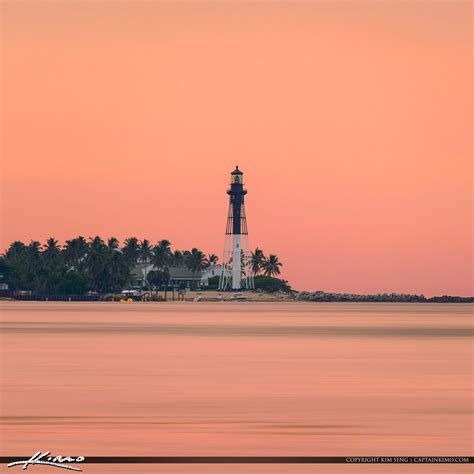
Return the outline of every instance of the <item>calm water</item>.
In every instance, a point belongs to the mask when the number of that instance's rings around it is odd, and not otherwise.
[[[242,303],[37,303],[1,302],[1,339],[1,455],[23,455],[46,449],[62,455],[323,455],[355,456],[368,455],[465,456],[473,453],[472,380],[473,333],[471,305],[387,304]],[[113,466],[83,465],[84,472],[383,472],[403,472],[403,466],[225,466]],[[469,466],[416,466],[416,472],[469,472]]]

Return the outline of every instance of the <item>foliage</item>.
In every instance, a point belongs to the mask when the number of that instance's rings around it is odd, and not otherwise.
[[[18,241],[11,244],[1,259],[1,271],[4,277],[3,281],[13,290],[29,290],[36,294],[83,294],[90,290],[102,293],[119,291],[127,285],[130,280],[130,274],[133,264],[126,254],[120,250],[118,240],[112,237],[105,243],[99,236],[87,240],[83,237],[68,240],[62,248],[54,238],[49,238],[43,248],[39,242],[32,241],[28,246]]]
[[[254,252],[251,252],[251,264],[252,270],[255,275],[258,275],[261,270],[263,269],[263,265],[265,260],[265,257],[263,251],[257,247]]]
[[[264,259],[263,266],[263,272],[265,276],[273,277],[280,274],[280,268],[282,265],[279,261],[278,257],[272,254],[268,256],[270,257]]]
[[[152,252],[151,263],[158,269],[162,270],[168,268],[172,266],[173,260],[173,255],[171,249],[171,243],[167,240],[161,240],[153,248]]]
[[[281,291],[286,293],[290,293],[292,291],[286,280],[276,278],[268,276],[262,275],[258,275],[254,277],[254,281],[255,289],[259,289],[268,292],[274,292]]]
[[[140,255],[139,240],[135,237],[132,237],[125,239],[124,244],[122,251],[124,255],[129,262],[135,264],[138,260]]]
[[[183,252],[179,250],[176,250],[172,253],[171,258],[171,266],[176,267],[180,267],[184,265],[184,256]]]
[[[151,270],[147,276],[147,280],[151,287],[158,288],[158,289],[169,284],[170,278],[170,274],[168,270]]]
[[[135,237],[126,238],[122,247],[114,236],[104,240],[98,236],[87,238],[79,236],[65,242],[62,247],[52,236],[43,244],[34,240],[28,244],[18,241],[13,242],[0,258],[0,278],[14,291],[27,290],[39,295],[81,295],[91,291],[99,293],[119,292],[129,287],[132,277],[131,273],[137,262],[149,264],[149,273],[144,272],[146,280],[154,288],[166,285],[170,279],[169,268],[185,266],[196,276],[211,264],[216,264],[219,258],[213,254],[207,255],[196,247],[189,250],[172,250],[169,240],[161,240],[154,245],[146,239],[140,241]],[[265,275],[256,276],[256,287],[269,291],[287,291],[288,287],[280,280],[271,277],[280,273],[281,264],[275,254],[266,258],[261,250],[257,248],[253,255],[252,265]],[[218,288],[219,275],[209,279],[209,288]]]
[[[210,277],[208,280],[208,284],[206,288],[206,289],[213,290],[218,289],[219,286],[220,276],[217,275],[217,276]]]
[[[192,271],[195,276],[200,272],[209,266],[209,262],[204,253],[196,248],[192,248],[191,252],[185,252],[184,261],[187,268]]]
[[[257,247],[254,252],[251,252],[250,258],[252,270],[255,275],[263,274],[264,276],[274,277],[280,274],[280,267],[282,267],[282,263],[281,263],[276,255],[270,254],[267,258],[264,254],[262,250]]]
[[[207,267],[209,263],[204,253],[197,248],[193,248],[192,250],[185,255],[185,263],[188,268],[195,273],[201,271]]]

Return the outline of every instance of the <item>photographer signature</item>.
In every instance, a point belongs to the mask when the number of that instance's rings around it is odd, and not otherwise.
[[[73,463],[81,462],[85,460],[85,456],[79,456],[75,458],[67,456],[50,456],[50,451],[42,453],[38,450],[29,460],[11,462],[6,467],[13,467],[17,465],[23,465],[23,470],[27,469],[29,465],[39,464],[42,465],[48,465],[54,467],[62,468],[70,470],[79,471],[83,471],[79,468],[75,467],[63,463]]]

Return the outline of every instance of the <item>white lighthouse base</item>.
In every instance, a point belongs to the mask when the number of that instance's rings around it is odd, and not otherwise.
[[[224,255],[222,265],[222,271],[219,282],[219,291],[233,291],[250,290],[254,288],[253,275],[251,265],[251,257],[248,244],[248,239],[246,234],[226,234]]]
[[[241,290],[241,279],[242,275],[241,268],[242,263],[241,260],[241,240],[240,235],[235,234],[233,237],[233,243],[232,266],[232,290]]]

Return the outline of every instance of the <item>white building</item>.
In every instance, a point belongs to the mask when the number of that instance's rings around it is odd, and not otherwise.
[[[212,264],[204,270],[203,271],[201,275],[201,285],[204,286],[208,286],[209,282],[209,279],[215,277],[220,277],[222,272],[222,265],[218,264]],[[231,271],[227,269],[225,269],[225,276],[230,277],[231,275]]]
[[[216,277],[220,278],[222,270],[222,265],[218,264],[212,264],[201,272],[197,272],[195,273],[185,267],[171,267],[168,269],[170,274],[170,286],[185,288],[199,288],[199,286],[206,287],[209,285],[209,279]],[[151,264],[137,263],[131,272],[131,278],[130,289],[140,290],[149,285],[146,280],[146,276],[152,271],[157,269]],[[227,269],[225,271],[225,275],[229,277],[231,276],[231,271]]]
[[[180,288],[195,289],[200,286],[202,272],[193,272],[186,267],[170,267],[168,269],[170,277],[169,286]],[[146,279],[150,272],[156,270],[156,268],[153,264],[137,263],[131,272],[131,276],[130,289],[137,290],[141,290],[149,285]]]

